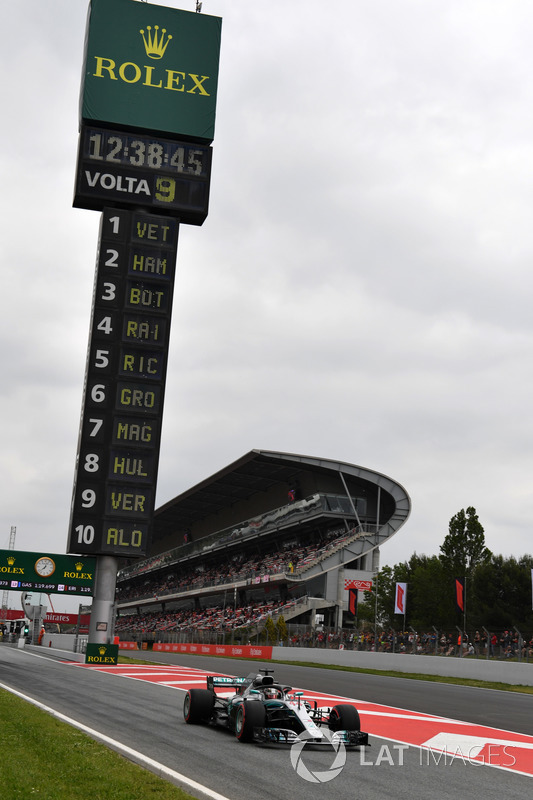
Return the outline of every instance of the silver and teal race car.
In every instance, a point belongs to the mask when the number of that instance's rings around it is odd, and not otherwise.
[[[312,704],[303,699],[303,692],[295,691],[291,687],[276,683],[268,668],[244,677],[207,676],[207,689],[193,688],[188,690],[184,702],[183,711],[185,722],[189,724],[208,724],[222,726],[234,732],[237,739],[242,742],[256,742],[266,744],[291,744],[304,740],[307,744],[331,746],[341,742],[347,747],[368,746],[368,734],[361,731],[358,711],[350,704],[340,704],[327,708],[319,708],[316,701]],[[228,695],[216,695],[216,688],[230,690]]]

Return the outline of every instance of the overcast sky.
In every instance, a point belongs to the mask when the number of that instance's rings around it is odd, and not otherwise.
[[[209,218],[202,227],[181,226],[157,498],[158,506],[255,448],[319,456],[365,466],[403,484],[413,501],[410,520],[382,550],[382,563],[394,564],[417,553],[437,554],[453,514],[474,505],[492,552],[518,556],[532,552],[533,402],[533,224],[533,3],[521,0],[203,0],[203,13],[224,18]],[[71,208],[77,147],[78,98],[88,0],[27,0],[2,4],[1,73],[1,345],[0,549],[8,547],[11,526],[16,526],[16,549],[65,553],[91,306],[100,213]],[[166,5],[194,12],[195,0],[167,0]],[[68,610],[69,599],[53,596],[55,610]]]

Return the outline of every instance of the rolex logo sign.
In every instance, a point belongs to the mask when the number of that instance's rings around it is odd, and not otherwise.
[[[104,644],[88,643],[86,647],[86,664],[101,665],[116,665],[118,658],[119,645]]]
[[[84,123],[102,123],[211,143],[214,133],[221,27],[221,18],[144,3],[135,3],[130,0],[91,0],[82,83],[81,116]]]
[[[151,26],[147,27],[146,36],[144,29],[140,31],[144,42],[146,54],[149,58],[156,59],[161,59],[165,52],[167,46],[172,37],[170,34],[165,40],[166,29],[162,29],[160,37],[158,34],[159,26],[155,25],[153,37],[151,31]]]

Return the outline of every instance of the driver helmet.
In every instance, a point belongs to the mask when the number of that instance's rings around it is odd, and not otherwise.
[[[264,695],[266,699],[277,699],[279,696],[279,691],[274,688],[270,687],[264,689]]]

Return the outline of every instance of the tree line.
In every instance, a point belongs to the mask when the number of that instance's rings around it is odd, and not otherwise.
[[[405,625],[419,631],[435,627],[439,630],[464,626],[468,630],[484,627],[490,630],[511,629],[516,626],[520,630],[533,631],[532,580],[533,557],[525,554],[519,558],[494,555],[485,545],[484,529],[479,520],[475,508],[470,507],[455,514],[450,521],[448,533],[441,544],[439,555],[429,556],[413,553],[409,560],[392,566],[385,566],[379,571],[371,592],[365,592],[364,602],[359,603],[358,619],[397,629],[404,628],[404,615],[394,615],[395,583],[402,582],[407,584]],[[465,578],[464,613],[458,611],[456,605],[455,582],[457,578]]]

